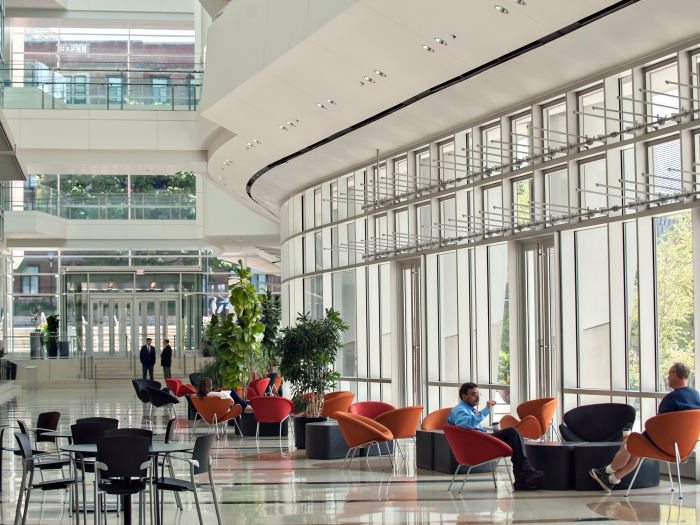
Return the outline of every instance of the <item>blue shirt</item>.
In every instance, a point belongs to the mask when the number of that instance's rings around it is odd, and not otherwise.
[[[674,390],[665,396],[659,406],[658,413],[659,414],[670,412],[700,409],[700,394],[694,389],[690,387],[683,387]]]
[[[490,414],[490,410],[488,407],[478,412],[464,401],[460,401],[460,403],[452,409],[447,419],[447,424],[457,426],[469,430],[477,430],[482,432],[486,432],[481,425],[481,422]]]

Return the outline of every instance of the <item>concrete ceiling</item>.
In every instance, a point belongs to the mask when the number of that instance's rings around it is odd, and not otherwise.
[[[616,3],[608,0],[527,0],[526,5],[500,0],[511,13],[504,15],[495,10],[493,2],[482,0],[359,0],[215,102],[210,102],[201,115],[237,135],[214,150],[210,148],[209,173],[239,195],[245,195],[247,181],[268,165],[372,117],[431,88],[481,66]],[[389,154],[520,103],[525,106],[526,102],[664,47],[692,38],[698,34],[695,22],[700,15],[700,2],[642,0],[587,26],[439,92],[269,170],[252,185],[251,196],[274,215],[289,194],[320,179],[372,161],[378,149]],[[230,12],[231,8],[211,27],[209,35]],[[427,52],[422,46],[429,45],[435,52]],[[219,50],[209,47],[208,57]],[[373,78],[373,83],[364,80],[364,75]],[[434,41],[441,37],[447,45]]]

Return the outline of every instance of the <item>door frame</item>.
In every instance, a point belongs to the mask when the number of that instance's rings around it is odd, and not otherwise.
[[[399,261],[397,265],[398,272],[397,301],[398,308],[396,312],[399,330],[398,360],[400,365],[398,377],[399,391],[403,397],[400,401],[402,406],[422,405],[427,393],[427,379],[424,366],[426,355],[426,347],[424,323],[425,315],[425,256],[418,257]],[[413,285],[418,284],[417,296],[412,299],[412,313],[413,329],[412,334],[414,341],[410,342],[406,341],[406,308],[404,295],[405,289],[404,272],[409,271],[415,266],[416,271]],[[411,383],[417,383],[414,387],[415,396],[408,391]],[[411,359],[413,363],[409,363],[408,346],[412,349]],[[413,378],[409,381],[409,365],[412,369]]]

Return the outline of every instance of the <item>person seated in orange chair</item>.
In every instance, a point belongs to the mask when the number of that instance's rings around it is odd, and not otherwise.
[[[212,396],[231,399],[233,403],[241,405],[244,413],[252,413],[253,411],[252,407],[244,400],[240,397],[234,389],[230,391],[225,390],[221,391],[212,391],[212,379],[207,377],[202,377],[199,382],[196,395],[201,399],[208,396]]]
[[[677,362],[672,365],[668,372],[668,383],[672,391],[663,398],[658,409],[658,414],[680,411],[700,409],[700,394],[694,389],[688,386],[688,382],[691,372],[690,368],[683,363]],[[635,470],[640,460],[639,458],[631,455],[627,450],[625,440],[611,463],[605,467],[591,469],[588,473],[609,493],[627,475]],[[645,430],[642,435],[653,442]]]
[[[479,389],[475,383],[467,382],[460,387],[459,393],[460,401],[458,405],[452,409],[447,419],[447,424],[458,426],[465,429],[486,432],[480,423],[487,418],[496,402],[492,400],[486,401],[486,408],[480,411],[476,411],[480,400]],[[528,480],[543,476],[542,472],[534,469],[528,458],[523,438],[516,428],[512,427],[494,432],[490,435],[504,442],[512,448],[513,452],[511,459],[516,479],[514,486],[516,490],[525,490],[537,488]]]

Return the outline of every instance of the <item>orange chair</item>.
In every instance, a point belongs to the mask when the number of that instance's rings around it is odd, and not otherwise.
[[[199,420],[197,416],[209,425],[208,434],[213,425],[218,439],[219,435],[218,425],[233,419],[241,436],[243,435],[235,419],[241,415],[242,411],[241,405],[235,404],[231,407],[233,403],[231,399],[209,396],[202,399],[195,395],[190,398],[197,412],[192,432],[192,437],[194,437]],[[222,434],[226,434],[226,425],[223,425]]]
[[[271,389],[271,393],[274,395],[278,395],[282,383],[284,378],[282,376],[278,376],[275,380],[275,381]]]
[[[671,472],[671,462],[676,462],[680,495],[682,500],[682,488],[680,476],[680,463],[686,461],[700,438],[700,409],[659,414],[646,421],[645,428],[649,438],[639,433],[633,433],[627,438],[626,443],[627,450],[632,456],[639,457],[640,461],[625,496],[628,496],[644,459],[648,458],[667,462],[672,491],[674,490]]]
[[[323,409],[321,415],[327,417],[334,419],[334,414],[337,412],[347,413],[350,406],[354,400],[355,394],[347,391],[340,391],[336,392],[331,392],[325,395]]]
[[[535,440],[542,438],[546,433],[550,425],[552,425],[552,419],[558,405],[558,399],[554,398],[542,398],[525,402],[518,405],[516,410],[520,420],[509,414],[502,417],[500,421],[500,428],[503,429],[513,427],[517,429],[524,438]]]
[[[373,419],[385,412],[396,409],[396,407],[388,403],[373,401],[361,401],[353,404],[349,407],[348,412],[354,414],[361,415],[368,418]]]
[[[423,421],[421,425],[421,430],[429,431],[430,430],[442,430],[443,425],[447,424],[447,420],[448,416],[452,409],[453,408],[448,407],[431,412]]]
[[[335,416],[346,442],[350,448],[344,460],[341,470],[345,469],[345,463],[351,450],[353,453],[348,464],[348,468],[357,451],[362,448],[368,448],[373,445],[377,445],[382,470],[384,469],[381,451],[379,444],[393,440],[393,436],[390,430],[373,420],[357,414],[337,412]],[[393,463],[390,454],[389,456],[390,462],[393,468]]]
[[[405,456],[397,439],[414,438],[423,410],[424,406],[410,406],[408,407],[400,408],[386,412],[374,418],[374,421],[381,424],[390,430],[393,435],[394,445],[400,452],[405,462]]]

